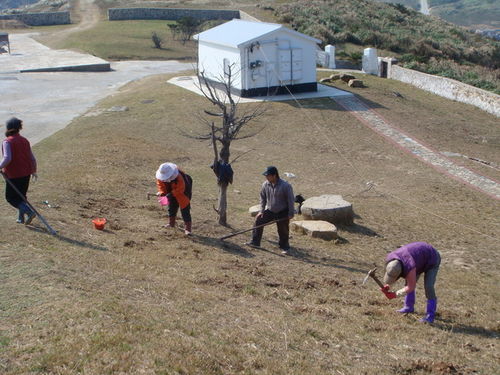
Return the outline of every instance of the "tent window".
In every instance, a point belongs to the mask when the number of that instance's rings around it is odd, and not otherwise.
[[[230,72],[230,64],[229,59],[225,58],[223,60],[224,76],[229,76]]]

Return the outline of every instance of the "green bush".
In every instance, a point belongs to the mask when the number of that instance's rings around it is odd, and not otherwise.
[[[277,8],[275,14],[282,23],[288,23],[298,31],[321,39],[324,45],[350,43],[366,47],[373,47],[401,54],[405,63],[416,65],[420,71],[428,71],[436,67],[425,67],[432,61],[449,61],[455,63],[450,65],[445,69],[439,70],[439,74],[470,82],[474,82],[482,87],[491,86],[484,83],[491,79],[483,79],[488,70],[494,71],[500,69],[500,42],[489,39],[435,18],[422,15],[413,9],[397,4],[378,3],[366,0],[298,0],[292,3],[284,4]],[[474,79],[452,71],[468,64],[480,65],[478,72],[482,78]]]

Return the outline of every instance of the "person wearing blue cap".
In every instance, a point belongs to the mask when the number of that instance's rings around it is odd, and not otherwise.
[[[277,168],[273,166],[269,166],[263,173],[267,180],[262,185],[260,196],[260,211],[256,216],[255,224],[252,233],[252,240],[246,244],[253,247],[260,247],[260,243],[262,238],[264,225],[276,220],[277,229],[279,238],[279,246],[283,254],[288,254],[290,248],[289,243],[289,221],[294,217],[294,196],[292,186],[287,182],[280,178]]]
[[[18,209],[18,216],[17,223],[30,224],[35,216],[35,212],[25,203],[31,177],[36,180],[37,163],[28,140],[19,134],[23,124],[21,119],[13,117],[6,122],[6,128],[5,139],[2,143],[2,158],[0,162],[0,168],[5,178],[9,179],[10,183],[6,184],[5,196],[8,203],[13,207]]]

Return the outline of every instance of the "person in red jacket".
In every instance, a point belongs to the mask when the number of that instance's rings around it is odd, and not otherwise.
[[[30,224],[35,215],[25,202],[31,176],[36,179],[37,164],[28,140],[20,135],[19,133],[22,128],[22,122],[20,119],[13,117],[6,122],[6,138],[2,144],[2,153],[3,157],[0,163],[0,169],[4,174],[23,196],[20,196],[10,184],[6,184],[5,196],[8,203],[18,209],[18,223]],[[25,221],[25,214],[27,217]]]
[[[160,166],[156,172],[156,182],[158,190],[157,196],[167,196],[169,204],[168,211],[169,223],[164,227],[175,227],[176,217],[178,211],[180,207],[182,217],[184,221],[185,235],[191,235],[192,231],[192,221],[190,211],[190,204],[192,193],[192,180],[190,176],[179,169],[176,164],[167,162],[160,165]]]

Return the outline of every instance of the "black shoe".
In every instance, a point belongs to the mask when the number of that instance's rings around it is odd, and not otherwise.
[[[256,249],[261,249],[261,246],[253,243],[254,242],[248,241],[250,242],[246,242],[243,244]]]
[[[282,256],[283,255],[290,255],[290,247],[286,247],[288,248],[280,248]]]

